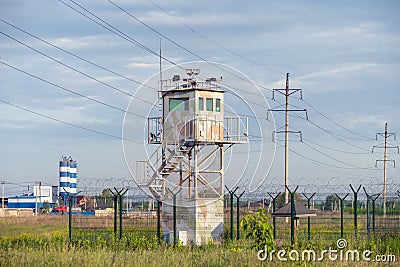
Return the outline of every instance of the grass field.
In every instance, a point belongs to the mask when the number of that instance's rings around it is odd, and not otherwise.
[[[199,246],[174,247],[166,244],[159,244],[154,235],[153,229],[143,228],[137,228],[125,229],[123,239],[114,239],[113,229],[94,230],[74,229],[72,243],[68,239],[68,216],[39,216],[26,218],[0,218],[0,266],[283,266],[377,266],[382,264],[375,262],[366,262],[330,261],[326,256],[322,262],[315,261],[292,261],[282,262],[275,258],[273,262],[261,261],[257,258],[257,251],[251,248],[251,241],[243,239],[236,241],[224,241],[219,244],[210,244]],[[380,234],[368,238],[364,236],[357,238],[346,236],[349,243],[349,249],[370,250],[375,254],[387,255],[391,254],[396,256],[396,260],[400,259],[400,236],[396,234]],[[284,249],[288,253],[293,249],[300,251],[307,249],[318,251],[336,246],[335,241],[325,238],[320,228],[314,227],[312,241],[300,236],[296,246],[281,245],[277,249]],[[398,267],[398,262],[384,264]]]

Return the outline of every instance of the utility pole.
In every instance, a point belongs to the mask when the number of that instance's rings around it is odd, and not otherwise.
[[[285,133],[285,204],[289,203],[289,193],[288,189],[289,183],[289,133],[294,133],[300,135],[300,141],[302,141],[301,131],[289,131],[289,112],[305,112],[308,121],[307,110],[305,109],[290,109],[289,100],[290,96],[298,92],[300,93],[300,99],[302,99],[302,89],[293,89],[289,88],[289,72],[286,75],[286,87],[283,89],[273,89],[272,99],[275,100],[275,92],[278,92],[285,96],[285,109],[281,109],[277,108],[273,109],[269,109],[269,111],[285,112],[285,123],[284,130],[274,131],[273,134],[273,142],[275,139],[274,137],[276,133]]]
[[[386,216],[386,206],[387,188],[386,190],[387,185],[387,181],[386,176],[387,172],[386,168],[387,166],[387,162],[393,162],[394,168],[395,166],[395,160],[389,159],[388,160],[387,154],[387,150],[391,148],[397,148],[398,154],[399,152],[399,147],[397,146],[388,146],[388,138],[393,136],[393,139],[396,140],[396,136],[395,133],[388,133],[387,126],[388,123],[385,123],[385,132],[383,133],[377,133],[376,136],[376,140],[378,140],[378,136],[380,136],[384,138],[384,145],[379,145],[373,146],[372,150],[372,154],[374,152],[374,148],[383,148],[384,150],[384,156],[383,160],[377,160],[376,161],[376,165],[374,166],[378,167],[377,166],[378,161],[382,161],[383,163],[383,187],[384,185],[383,192],[383,215]]]
[[[35,199],[35,216],[36,218],[38,214],[37,210],[38,210],[38,186],[40,182],[39,181],[35,181],[34,191]]]
[[[5,204],[4,197],[5,187],[4,189],[5,185],[5,181],[1,181],[2,187],[2,216],[6,215],[5,214],[4,210],[5,212],[4,206],[5,206],[4,202]]]

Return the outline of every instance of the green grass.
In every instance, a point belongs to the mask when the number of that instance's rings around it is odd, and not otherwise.
[[[112,228],[92,230],[73,228],[73,242],[69,242],[67,225],[68,221],[66,217],[51,217],[45,216],[36,218],[0,218],[0,266],[72,266],[76,267],[91,266],[238,266],[348,266],[349,262],[333,262],[326,260],[321,263],[315,262],[280,262],[276,260],[272,263],[268,261],[260,262],[257,258],[257,251],[251,248],[251,240],[232,241],[227,240],[219,244],[208,244],[201,246],[174,247],[166,244],[159,244],[155,236],[154,229],[147,227],[139,228],[135,227],[125,228],[122,240],[116,239]],[[357,239],[349,234],[345,237],[349,244],[348,248],[361,250],[370,249],[376,254],[394,254],[400,261],[400,236],[396,234],[381,234],[368,236],[362,235]],[[314,225],[312,229],[312,240],[307,240],[305,231],[299,231],[298,244],[292,248],[285,241],[278,245],[278,249],[284,249],[288,251],[295,248],[299,251],[312,248],[318,251],[336,246],[336,238],[328,235],[329,231],[322,225]],[[378,266],[378,263],[358,262],[350,265],[363,266]],[[397,262],[390,265],[396,266]]]
[[[23,233],[44,233],[55,230],[63,230],[67,229],[68,225],[68,216],[58,216],[42,215],[44,216],[32,217],[6,217],[0,218],[0,236],[17,236]]]

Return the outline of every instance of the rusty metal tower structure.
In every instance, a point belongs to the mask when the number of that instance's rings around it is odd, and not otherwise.
[[[163,238],[170,242],[175,236],[184,244],[189,243],[199,244],[218,239],[223,235],[224,162],[224,156],[227,150],[235,144],[248,143],[247,135],[248,121],[247,117],[224,117],[224,88],[216,78],[199,78],[200,69],[186,69],[182,79],[178,74],[167,80],[161,80],[159,95],[159,110],[162,116],[148,118],[147,125],[147,144],[159,145],[147,160],[136,162],[137,176],[140,185],[147,188],[156,199],[162,203],[162,228]],[[172,227],[177,228],[178,236],[172,235]]]

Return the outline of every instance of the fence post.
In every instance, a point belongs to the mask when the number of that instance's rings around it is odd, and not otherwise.
[[[157,200],[157,237],[160,244],[161,241],[161,206],[162,202],[159,200]]]
[[[67,195],[68,195],[69,217],[69,241],[72,242],[72,198],[71,193],[68,192]]]
[[[77,194],[82,192],[80,191],[76,193],[71,193],[66,191],[64,187],[64,191],[66,192],[68,199],[68,216],[69,220],[68,224],[69,234],[69,241],[72,242],[72,209],[73,197],[76,197]]]
[[[268,194],[272,199],[273,207],[273,212],[272,210],[273,214],[276,210],[276,200],[279,196],[281,193],[280,191],[274,198],[269,192]],[[271,218],[273,219],[273,238],[276,239],[276,219],[275,217]]]
[[[358,225],[357,221],[358,213],[358,208],[357,203],[358,193],[361,188],[361,186],[360,184],[357,190],[354,190],[354,189],[350,183],[350,188],[352,189],[354,196],[354,202],[353,206],[354,212],[354,233],[356,238],[357,238],[358,232]]]
[[[372,225],[373,223],[372,228],[373,232],[375,232],[375,202],[377,198],[378,198],[380,194],[369,195],[366,191],[365,187],[363,187],[363,189],[367,197],[367,228],[368,236],[370,233],[370,227],[369,210],[369,202],[372,201]]]
[[[230,191],[227,186],[225,186],[228,191],[230,195],[230,216],[231,214],[230,223],[230,236],[232,241],[234,238],[233,226],[234,222],[234,211],[233,198],[234,194],[238,188],[237,186],[235,189],[236,190]]]
[[[397,189],[397,194],[400,200],[400,191],[398,190]],[[400,213],[399,215],[399,220],[400,218]]]
[[[370,209],[370,202],[369,204],[370,200],[369,195],[367,195],[367,205],[366,203],[367,207],[366,211],[367,213],[367,233],[369,236],[370,232],[370,215],[369,217]]]
[[[118,222],[117,224],[118,218],[118,205],[119,207],[119,218],[120,220],[119,239],[122,239],[122,207],[123,197],[128,190],[129,189],[125,189],[124,193],[123,191],[124,189],[123,188],[120,190],[119,191],[114,187],[115,192],[113,192],[109,187],[109,190],[113,196],[114,200],[114,233],[115,239],[117,236],[117,228]]]
[[[117,218],[118,206],[118,195],[115,193],[109,188],[109,190],[113,196],[114,206],[114,235],[116,239],[117,233],[117,220],[118,216]]]
[[[307,200],[307,206],[310,210],[311,204],[310,202],[311,200],[314,196],[317,193],[314,193],[309,197],[306,196],[304,192],[303,195]],[[308,240],[310,240],[311,233],[310,230],[310,217],[309,215],[307,219],[308,225],[307,231],[308,235]]]
[[[372,229],[375,234],[375,202],[377,198],[378,198],[380,194],[376,194],[371,196],[372,204],[373,205],[372,208],[372,227],[373,227]]]
[[[295,215],[294,217],[295,209],[295,193],[297,190],[299,186],[297,186],[293,192],[291,191],[290,190],[288,186],[285,186],[287,190],[288,190],[291,197],[291,243],[293,246],[296,242],[296,238],[295,229]]]
[[[123,221],[123,197],[126,193],[128,190],[127,188],[121,195],[122,189],[121,190],[119,193],[119,218],[120,222],[119,235],[119,239],[122,239],[122,235]]]
[[[240,205],[239,200],[245,192],[244,190],[238,197],[236,194],[234,194],[237,200],[237,235],[236,239],[239,240],[240,238]]]
[[[335,194],[339,199],[340,200],[341,214],[341,235],[340,233],[341,238],[343,238],[344,232],[344,201],[348,195],[347,193],[343,198],[341,198],[336,194]]]
[[[177,244],[177,221],[176,204],[176,198],[177,194],[181,191],[181,187],[178,191],[179,192],[173,193],[168,187],[168,191],[172,194],[173,198],[173,230],[174,246],[178,245]]]

